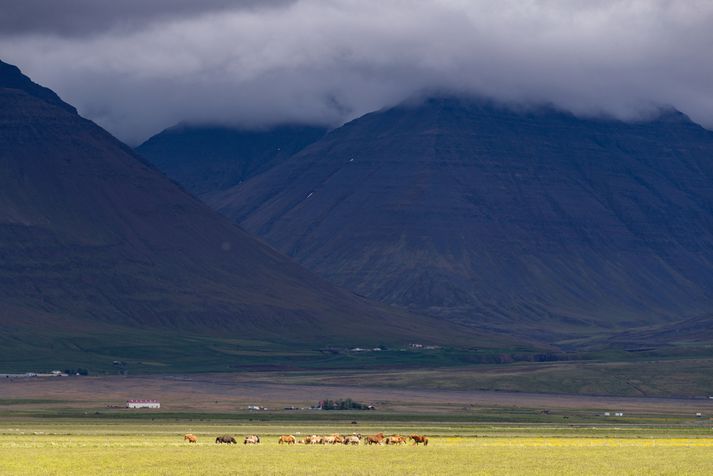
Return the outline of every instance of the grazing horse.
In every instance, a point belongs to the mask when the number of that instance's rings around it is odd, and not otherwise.
[[[245,445],[250,444],[259,444],[260,440],[259,436],[255,435],[249,435],[245,437],[244,442]]]
[[[322,444],[335,444],[336,442],[336,438],[333,434],[332,436],[326,436],[322,437]]]
[[[229,435],[221,435],[223,436],[218,436],[215,441],[216,444],[237,444],[235,438]]]
[[[344,439],[343,444],[348,445],[360,445],[361,435],[353,434],[355,435],[346,436]]]
[[[393,435],[388,437],[387,437],[385,441],[387,445],[395,445],[406,444],[407,441],[406,438],[400,435]]]
[[[417,445],[421,443],[425,446],[427,446],[429,441],[427,436],[423,435],[419,435],[413,434],[409,436],[409,439],[413,440],[413,445]]]
[[[310,435],[312,436],[306,438],[306,442],[310,444],[321,444],[322,442],[322,437],[317,435]]]
[[[294,436],[290,435],[281,435],[278,441],[279,445],[284,443],[289,445],[290,444],[295,444],[296,441]]]
[[[186,441],[186,440],[190,443],[196,443],[198,438],[195,435],[191,434],[185,434],[184,437],[184,441]]]
[[[366,439],[367,444],[371,445],[374,444],[383,445],[385,437],[383,433],[382,434],[381,432],[374,435],[371,435],[367,436],[367,441]]]

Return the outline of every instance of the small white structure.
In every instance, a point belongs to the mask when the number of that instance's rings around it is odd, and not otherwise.
[[[622,412],[616,412],[615,411],[614,416],[620,417],[624,416],[624,413]]]
[[[136,409],[141,408],[160,409],[160,402],[157,400],[137,400],[131,399],[133,400],[127,400],[126,404],[127,408],[131,408]]]
[[[608,416],[607,417],[611,415],[610,412],[604,412],[604,416]]]

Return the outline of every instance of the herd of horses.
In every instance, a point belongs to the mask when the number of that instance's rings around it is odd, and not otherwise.
[[[413,434],[406,436],[395,434],[388,436],[381,432],[373,435],[362,436],[361,434],[355,433],[348,435],[343,435],[336,433],[324,436],[318,435],[312,435],[299,439],[292,435],[281,435],[278,440],[278,444],[284,444],[288,445],[297,444],[303,444],[307,445],[311,444],[334,445],[340,444],[347,445],[357,445],[361,444],[372,445],[403,445],[410,441],[415,445],[422,444],[427,447],[429,441],[428,437],[424,435]],[[237,444],[237,440],[232,435],[220,435],[215,440],[215,444]],[[261,441],[259,435],[249,435],[244,438],[243,444],[248,445],[260,444]],[[183,440],[192,443],[197,443],[198,437],[193,434],[185,434]]]

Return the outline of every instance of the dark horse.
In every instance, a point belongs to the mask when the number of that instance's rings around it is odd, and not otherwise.
[[[218,436],[215,441],[216,443],[223,444],[223,443],[228,444],[237,444],[235,438],[229,435],[225,435],[221,436]]]

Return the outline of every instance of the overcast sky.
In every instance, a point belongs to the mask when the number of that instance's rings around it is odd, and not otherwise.
[[[334,125],[425,91],[434,90],[484,95],[505,101],[531,103],[548,102],[579,114],[633,118],[651,114],[660,106],[674,106],[709,128],[713,128],[713,0],[279,0],[53,0],[0,0],[0,59],[17,65],[36,81],[52,88],[84,114],[132,145],[177,122],[214,122],[258,126],[290,120]]]

